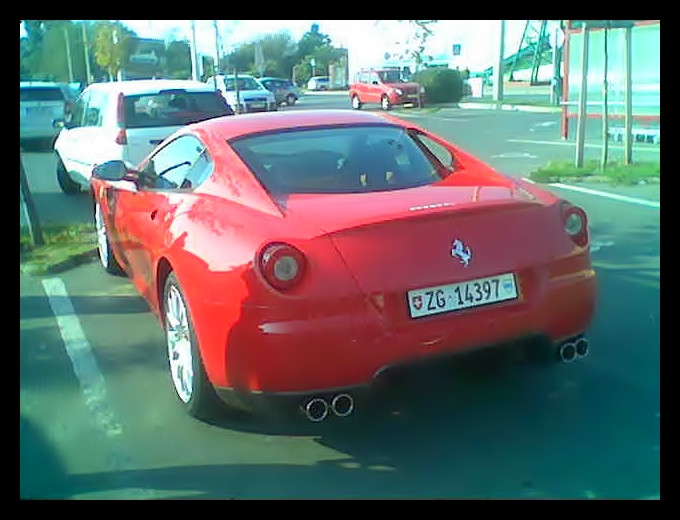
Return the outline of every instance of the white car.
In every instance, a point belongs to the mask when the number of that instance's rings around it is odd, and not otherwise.
[[[208,79],[206,84],[215,88],[223,95],[227,102],[236,113],[243,113],[276,111],[278,107],[274,94],[268,90],[253,76],[238,74],[237,76],[233,75],[217,75]]]
[[[86,88],[76,100],[72,111],[67,119],[61,123],[62,128],[53,146],[57,156],[57,179],[62,190],[68,194],[88,189],[93,167],[110,160],[123,160],[136,167],[159,144],[182,126],[211,118],[233,114],[231,108],[215,90],[197,80],[136,80],[93,84]]]
[[[307,89],[311,91],[321,91],[330,89],[330,78],[327,76],[314,76],[308,81],[307,85]]]
[[[50,82],[20,82],[20,141],[24,142],[40,140],[54,139],[59,132],[54,126],[54,120],[63,119],[69,108],[72,96],[68,85]]]

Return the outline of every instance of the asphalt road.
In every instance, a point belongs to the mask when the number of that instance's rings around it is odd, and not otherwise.
[[[577,363],[537,367],[500,363],[448,366],[422,374],[346,420],[333,419],[319,426],[296,420],[274,422],[227,414],[207,424],[188,418],[178,407],[165,371],[162,332],[147,307],[125,278],[105,275],[96,262],[51,277],[20,276],[20,496],[26,498],[660,498],[660,212],[657,208],[556,187],[549,188],[585,208],[590,218],[594,265],[598,274],[599,300],[595,319],[590,331],[591,355]],[[525,143],[516,140],[557,141],[556,115],[461,110],[419,118],[418,123],[456,142],[501,170],[519,176],[558,154],[569,155],[568,145]],[[85,197],[68,197],[58,192],[50,153],[22,154],[40,214],[75,221],[91,219]],[[83,363],[86,349],[67,351],[45,291],[58,278],[64,285],[91,356]],[[606,191],[652,201],[660,199],[658,184]],[[340,97],[309,95],[290,110],[332,106]],[[89,366],[76,373],[74,366]]]

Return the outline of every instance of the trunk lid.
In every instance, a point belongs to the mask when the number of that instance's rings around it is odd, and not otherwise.
[[[562,247],[570,246],[562,237],[559,211],[536,200],[528,193],[511,186],[443,186],[437,184],[393,192],[331,195],[291,195],[285,202],[286,217],[315,223],[330,236],[338,251],[365,295],[396,293],[405,293],[411,290],[465,281],[505,273],[518,273],[529,266],[547,262]],[[455,240],[461,241],[466,252],[468,247],[471,254],[466,266],[461,255],[452,255]]]

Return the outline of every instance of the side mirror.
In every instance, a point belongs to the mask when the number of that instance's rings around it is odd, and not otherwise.
[[[103,180],[111,181],[128,180],[135,182],[138,180],[137,171],[129,167],[124,161],[118,160],[112,160],[95,166],[92,172],[93,177]]]

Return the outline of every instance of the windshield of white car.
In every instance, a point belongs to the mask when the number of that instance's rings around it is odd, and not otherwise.
[[[230,142],[234,149],[266,189],[273,194],[310,193],[355,193],[404,189],[433,183],[441,180],[442,164],[435,164],[436,159],[427,156],[410,135],[399,127],[388,125],[366,126],[362,125],[285,131],[244,137]]]
[[[263,90],[264,88],[257,81],[252,78],[245,77],[243,78],[238,78],[238,90]],[[232,78],[225,79],[226,89],[229,91],[236,91],[236,80]]]

